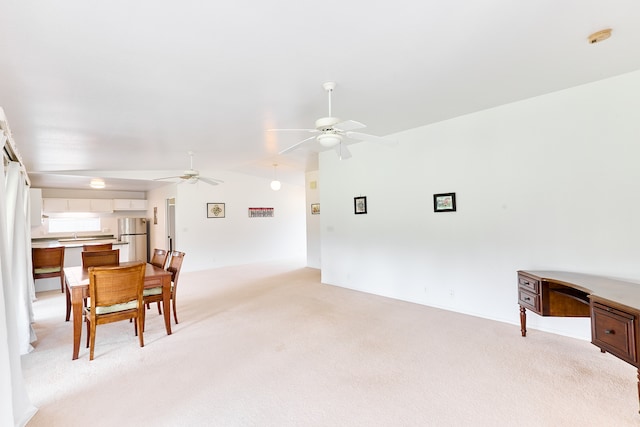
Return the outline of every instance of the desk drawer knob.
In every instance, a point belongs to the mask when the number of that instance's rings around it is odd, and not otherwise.
[[[531,298],[527,296],[527,297],[522,298],[525,300],[523,301],[530,301],[531,299]]]
[[[610,335],[614,335],[616,333],[614,332],[616,331],[607,329],[603,332],[606,334]]]

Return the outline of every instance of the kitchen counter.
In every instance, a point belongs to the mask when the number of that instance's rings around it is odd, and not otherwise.
[[[87,235],[89,236],[69,237],[65,236],[32,238],[31,242],[33,248],[45,248],[59,246],[63,246],[67,248],[80,247],[86,244],[88,245],[95,244],[111,243],[115,246],[120,245],[128,245],[128,242],[123,242],[119,241],[112,235]]]
[[[128,245],[128,242],[121,242],[114,238],[110,239],[93,239],[89,240],[80,238],[73,240],[40,240],[38,241],[32,240],[32,248],[46,248],[50,247],[63,246],[67,248],[80,247],[86,244],[89,245],[95,244],[112,243],[114,247],[120,245]]]

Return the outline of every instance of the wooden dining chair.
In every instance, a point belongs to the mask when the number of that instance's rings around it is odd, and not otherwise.
[[[105,243],[101,244],[93,244],[95,245],[89,244],[84,244],[83,247],[83,251],[98,251],[111,250],[113,249],[112,244],[113,243]]]
[[[89,275],[89,287],[90,305],[84,309],[85,319],[87,326],[87,345],[90,349],[90,361],[94,358],[96,330],[96,325],[131,319],[136,320],[136,329],[139,340],[140,347],[144,347],[143,330],[145,311],[143,301],[144,276],[146,267],[145,263],[139,262],[132,265],[118,266],[90,267],[88,271]]]
[[[176,307],[176,294],[179,276],[185,253],[178,251],[171,251],[171,257],[167,270],[172,273],[171,284],[171,300],[175,323],[178,324],[177,314]]]
[[[166,270],[170,272],[172,276],[171,279],[171,303],[173,311],[175,323],[178,324],[176,305],[176,293],[179,275],[185,254],[184,252],[176,251],[171,251],[170,256],[169,263]],[[158,288],[145,289],[143,293],[144,301],[147,305],[152,302],[156,302],[157,304],[159,314],[162,314],[161,306],[162,298],[162,287],[156,287]]]
[[[119,263],[119,249],[111,249],[113,250],[99,251],[85,251],[81,252],[82,260],[82,266],[85,268],[93,266],[118,265]]]
[[[168,255],[168,251],[164,249],[155,248],[153,252],[152,258],[150,263],[157,267],[162,268],[163,268],[164,270]]]
[[[34,280],[38,279],[54,277],[60,277],[61,292],[64,292],[64,261],[65,247],[61,246],[56,247],[42,248],[32,248],[32,273]]]

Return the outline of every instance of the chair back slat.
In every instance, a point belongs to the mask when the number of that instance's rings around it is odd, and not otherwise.
[[[119,264],[119,249],[111,249],[113,250],[99,251],[84,251],[81,253],[82,257],[82,264],[84,268],[95,266],[102,266],[109,265],[113,266]]]

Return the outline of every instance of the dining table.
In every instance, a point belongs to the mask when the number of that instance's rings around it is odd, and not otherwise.
[[[82,330],[83,308],[85,299],[89,297],[89,274],[88,269],[82,266],[64,267],[65,286],[66,294],[66,321],[69,321],[71,313],[73,313],[73,350],[72,361],[78,358]],[[144,279],[144,289],[162,287],[163,311],[165,326],[167,335],[171,335],[170,309],[171,287],[171,273],[159,267],[146,263]],[[135,264],[135,262],[120,262],[118,266],[125,266]]]

